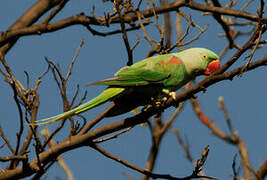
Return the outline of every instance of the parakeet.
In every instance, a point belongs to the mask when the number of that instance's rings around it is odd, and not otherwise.
[[[102,104],[108,101],[113,101],[115,105],[106,115],[106,117],[122,114],[130,111],[139,106],[142,106],[151,103],[151,99],[156,99],[161,98],[169,94],[170,95],[188,82],[200,75],[208,75],[212,74],[220,68],[219,56],[210,50],[203,48],[191,48],[180,52],[154,56],[147,58],[132,65],[120,69],[114,76],[114,78],[107,79],[89,84],[89,86],[96,85],[107,85],[108,87],[99,95],[90,101],[79,106],[71,110],[55,116],[34,122],[32,125],[38,125],[47,124],[79,114]]]

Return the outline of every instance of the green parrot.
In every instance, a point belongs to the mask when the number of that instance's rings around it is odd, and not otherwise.
[[[79,106],[71,110],[55,116],[34,122],[30,125],[40,125],[47,124],[76,115],[100,105],[108,101],[113,101],[115,105],[106,115],[106,117],[114,116],[128,112],[140,106],[143,106],[151,103],[153,99],[157,99],[165,97],[168,95],[175,98],[175,91],[177,90],[187,83],[195,78],[199,75],[209,75],[217,71],[220,67],[219,57],[213,52],[204,48],[191,48],[177,53],[173,53],[155,56],[147,58],[132,65],[123,68],[118,71],[113,78],[100,81],[89,84],[89,86],[94,85],[107,85],[108,87],[99,95],[90,101]]]

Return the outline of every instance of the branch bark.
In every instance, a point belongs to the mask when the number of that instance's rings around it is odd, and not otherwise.
[[[16,30],[19,29],[30,26],[31,25],[34,23],[42,16],[48,11],[55,6],[61,2],[61,0],[40,0],[37,2],[27,11],[12,25],[9,27],[8,31]],[[2,54],[6,54],[9,50],[16,42],[18,39],[18,37],[14,36],[13,35],[12,40],[11,40],[6,44],[3,47],[1,43],[1,46],[0,51]]]

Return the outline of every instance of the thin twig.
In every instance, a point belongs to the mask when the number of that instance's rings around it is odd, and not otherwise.
[[[232,180],[238,180],[238,175],[240,170],[240,166],[237,170],[236,167],[236,161],[237,155],[236,153],[233,159],[232,167],[234,179]]]
[[[142,21],[140,12],[136,11],[137,19],[138,17],[138,22],[142,30],[143,34],[145,38],[153,48],[154,49],[156,49],[156,47],[153,42],[149,37],[144,26]]]
[[[230,117],[226,108],[224,104],[224,100],[222,96],[221,95],[218,99],[219,103],[219,108],[224,112],[226,123],[227,121],[227,125],[229,129],[231,134],[234,136],[235,136],[235,134],[231,121]]]
[[[57,159],[57,161],[59,165],[63,170],[66,174],[68,178],[68,180],[74,180],[74,178],[70,169],[64,161],[62,157],[63,156],[58,156]],[[44,137],[48,140],[49,137],[51,137],[50,133],[48,129],[49,128],[46,128],[41,131],[41,132]],[[55,143],[53,139],[52,139],[49,141],[48,142],[49,147],[51,147],[55,145]]]
[[[45,147],[49,144],[50,140],[52,140],[55,135],[62,129],[66,121],[64,119],[59,126],[51,133],[49,137],[46,137],[46,139],[44,143],[43,144],[42,148],[45,149]]]
[[[62,0],[58,5],[45,19],[40,22],[40,24],[47,24],[61,11],[69,0]]]
[[[255,174],[255,170],[251,167],[248,156],[248,150],[244,142],[243,141],[234,131],[232,136],[228,136],[215,125],[215,123],[214,123],[207,118],[207,117],[202,111],[200,107],[199,102],[195,99],[191,99],[192,105],[193,105],[193,109],[198,117],[213,133],[215,135],[226,142],[234,145],[238,148],[241,158],[244,169],[244,177],[247,179],[251,178],[250,177],[250,171],[254,172]]]
[[[229,143],[234,144],[237,142],[237,139],[233,137],[228,136],[222,131],[211,121],[207,118],[207,117],[202,111],[198,101],[195,99],[192,98],[190,99],[192,104],[193,109],[197,116],[201,121],[204,124],[211,130],[213,134]]]
[[[80,51],[80,50],[84,44],[84,39],[82,39],[78,48],[74,56],[70,66],[67,74],[65,78],[66,82],[68,80],[70,76],[75,62]]]
[[[264,25],[261,25],[260,27],[259,34],[254,47],[252,51],[246,64],[244,67],[245,70],[248,66],[253,57],[256,50],[257,49],[261,38]]]
[[[4,140],[5,144],[7,144],[7,146],[13,155],[15,153],[15,149],[14,149],[5,135],[1,125],[0,123],[0,135],[3,140]]]
[[[122,37],[124,42],[125,47],[127,51],[128,56],[128,60],[127,64],[129,67],[132,63],[133,65],[133,55],[132,50],[130,46],[129,41],[127,34],[127,32],[125,26],[124,17],[123,19],[124,14],[122,14],[120,9],[121,8],[117,7],[117,11],[119,15],[120,19],[120,24],[122,33]]]
[[[20,160],[18,161],[23,160],[27,160],[28,159],[27,155],[12,155],[14,156],[10,156],[0,157],[0,161],[3,162],[5,162],[13,160]]]
[[[128,127],[130,128],[127,128],[115,134],[105,138],[100,139],[96,139],[91,142],[95,143],[101,143],[112,139],[116,138],[120,135],[125,133],[132,129],[132,127]]]
[[[112,104],[108,106],[105,110],[92,120],[87,123],[78,134],[84,134],[86,133],[93,127],[102,120],[105,116],[115,105],[113,102]]]
[[[173,132],[176,136],[178,140],[178,141],[182,148],[185,153],[186,159],[188,159],[191,163],[193,162],[193,158],[191,154],[189,149],[189,145],[185,144],[181,136],[179,130],[172,126],[172,130]]]
[[[152,173],[144,169],[142,169],[120,158],[106,151],[106,150],[99,146],[95,144],[88,145],[103,155],[125,166],[139,172],[148,176],[154,179],[158,179],[159,178],[163,179],[176,180],[186,180],[195,179],[203,177],[209,179],[217,180],[217,178],[206,176],[198,176],[198,175],[194,173],[191,175],[186,177],[180,178],[174,177],[168,174],[158,174]],[[206,155],[205,155],[201,157],[206,157]],[[202,161],[200,162],[206,162],[204,161],[206,160]],[[201,164],[204,165],[204,164],[205,163]]]
[[[229,42],[229,48],[233,48],[234,44],[234,41],[232,36],[230,32],[230,28],[229,27],[221,17],[222,16],[218,13],[213,13],[213,16],[216,20],[222,27],[225,32],[227,38]],[[213,2],[214,6],[218,7],[222,7],[221,6],[218,0],[210,0]]]
[[[194,170],[192,174],[192,176],[197,176],[197,174],[198,174],[202,171],[202,167],[203,167],[207,159],[208,155],[210,149],[208,145],[202,152],[201,155],[201,157],[198,161],[197,159],[197,163]]]
[[[70,104],[70,106],[74,106],[73,105],[79,93],[80,88],[79,83],[76,88],[76,90]]]
[[[164,14],[165,30],[166,34],[165,32],[166,45],[166,48],[169,48],[171,44],[171,36],[172,32],[171,23],[170,13],[169,12]],[[169,4],[168,0],[162,0],[160,1],[162,5],[167,5]]]
[[[18,153],[21,141],[21,137],[24,130],[24,126],[23,115],[22,109],[20,104],[19,101],[15,85],[16,84],[12,83],[13,96],[15,102],[17,106],[17,108],[19,112],[19,122],[20,126],[19,128],[19,132],[16,133],[17,137],[17,143],[14,154],[12,155],[18,155]]]
[[[69,26],[80,24],[86,26],[89,24],[101,26],[105,25],[106,21],[105,17],[90,17],[83,15],[79,14],[79,15],[72,16],[58,21],[47,25],[43,24],[34,25],[29,27],[12,28],[5,32],[0,37],[0,46],[11,40],[12,38],[35,34],[40,35],[40,33],[47,33],[56,31],[65,28]],[[225,15],[233,16],[250,20],[258,23],[258,17],[255,15],[239,10],[228,9],[221,7],[210,6],[204,5],[191,1],[187,4],[187,0],[181,0],[164,6],[157,7],[155,10],[158,14],[164,13],[167,11],[176,11],[178,8],[186,6],[192,9],[199,10],[199,11],[219,13]],[[127,23],[132,22],[137,19],[137,15],[127,14],[124,18]],[[154,15],[151,9],[144,10],[140,12],[146,19]],[[108,22],[113,24],[120,22],[119,16],[113,16]],[[262,18],[262,22],[266,24],[267,18]],[[6,52],[7,50],[2,51]]]
[[[152,172],[153,169],[155,165],[158,154],[158,151],[160,147],[161,142],[163,137],[168,131],[171,126],[171,125],[176,118],[184,107],[184,102],[181,102],[172,115],[165,123],[162,123],[161,115],[159,112],[155,118],[155,124],[153,128],[149,121],[148,121],[150,129],[150,130],[152,137],[152,143],[148,157],[145,168],[148,171]],[[147,180],[149,176],[145,175],[143,175],[142,179],[145,180]]]
[[[266,176],[267,178],[267,160],[264,160],[266,161],[262,163],[258,169],[256,173],[257,173],[257,176],[253,179],[256,180],[262,179],[263,180]]]

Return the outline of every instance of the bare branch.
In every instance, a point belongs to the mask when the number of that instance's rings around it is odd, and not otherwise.
[[[267,160],[265,160],[265,161],[259,168],[256,173],[257,173],[255,178],[253,179],[255,180],[264,179],[267,175]]]
[[[227,122],[228,129],[229,129],[231,134],[233,135],[231,136],[235,136],[236,133],[233,128],[232,125],[230,118],[230,117],[226,108],[224,104],[224,100],[222,96],[221,95],[218,99],[219,103],[219,107],[224,113],[226,122]]]
[[[2,139],[3,139],[5,143],[8,147],[10,151],[14,154],[15,153],[15,149],[14,149],[5,135],[1,125],[0,123],[0,135]]]
[[[233,48],[234,44],[234,41],[232,36],[230,30],[229,26],[225,23],[223,19],[222,19],[220,14],[215,12],[214,14],[213,12],[213,16],[216,20],[222,27],[225,32],[227,38],[229,42],[229,48]],[[221,6],[218,0],[212,0],[213,4],[217,7],[221,7]]]
[[[105,150],[99,146],[94,144],[92,144],[89,146],[93,148],[105,156],[122,164],[123,165],[132,169],[148,176],[154,179],[159,179],[157,178],[172,180],[188,180],[196,178],[200,178],[203,176],[198,176],[196,172],[195,174],[195,170],[191,176],[189,176],[182,178],[173,177],[173,176],[166,174],[158,174],[152,173],[146,170],[140,168],[120,158],[113,155]],[[201,168],[202,165],[204,165],[205,160],[204,160],[207,155],[207,153],[203,156],[202,154],[203,161],[199,161],[201,162],[199,167],[196,167],[196,169],[199,168]],[[216,178],[205,176],[204,176],[205,178],[210,179],[216,179]]]
[[[43,15],[52,8],[61,2],[60,0],[53,0],[49,1],[45,0],[42,0],[38,1],[27,11],[10,27],[9,27],[8,31],[10,31],[19,29],[30,26],[31,25],[35,22]],[[4,44],[0,43],[1,48],[0,49],[1,54],[6,54],[11,47],[15,44],[18,38],[18,36],[13,36],[11,40],[6,44],[3,47],[2,45]]]
[[[65,80],[67,81],[69,78],[71,74],[73,67],[74,64],[80,51],[80,50],[84,44],[84,40],[85,39],[81,40],[80,44],[74,56],[70,66],[67,74]]]
[[[43,22],[43,24],[47,24],[61,11],[69,0],[62,0],[58,5],[45,19],[41,21],[41,25]]]
[[[237,142],[237,139],[234,137],[227,136],[224,132],[219,129],[212,121],[210,121],[202,111],[200,107],[199,102],[195,99],[192,98],[190,99],[193,107],[194,111],[199,119],[200,119],[202,123],[206,125],[212,132],[213,134],[229,143],[234,144]]]
[[[171,3],[167,0],[153,1],[146,0],[146,4],[141,5],[142,0],[132,4],[131,0],[107,0],[114,4],[114,12],[104,12],[104,16],[96,16],[94,6],[89,17],[83,13],[68,16],[58,20],[54,20],[57,14],[62,12],[68,0],[39,0],[28,10],[6,31],[0,34],[0,72],[2,76],[12,89],[14,93],[14,99],[19,112],[17,136],[14,148],[4,133],[4,129],[0,125],[0,135],[4,142],[0,148],[10,150],[10,156],[0,157],[0,161],[8,162],[6,169],[0,172],[0,179],[20,179],[32,176],[32,179],[40,179],[62,154],[81,147],[90,146],[105,156],[143,174],[143,179],[154,178],[169,179],[216,178],[203,176],[201,170],[208,156],[209,147],[204,150],[201,158],[197,162],[193,161],[188,146],[179,135],[179,131],[175,131],[179,141],[187,156],[194,166],[191,176],[179,178],[164,173],[160,174],[152,173],[161,147],[162,138],[171,127],[177,115],[183,107],[184,101],[191,99],[194,111],[203,124],[219,138],[237,148],[240,154],[241,164],[244,169],[244,179],[251,179],[254,173],[255,179],[260,179],[266,177],[266,163],[261,164],[257,171],[250,165],[247,146],[234,129],[226,107],[221,99],[220,108],[224,113],[229,133],[222,131],[202,110],[194,94],[201,92],[223,80],[231,80],[241,74],[258,68],[267,66],[267,57],[260,58],[255,56],[258,49],[263,48],[267,42],[264,35],[267,29],[267,18],[263,16],[265,4],[264,0],[259,1],[260,5],[256,14],[249,13],[244,10],[251,4],[252,0],[247,0],[241,9],[237,6],[237,1],[231,0],[221,5],[219,0],[205,0],[199,3],[193,0],[181,0]],[[60,67],[47,59],[48,67],[36,80],[33,88],[31,88],[30,74],[25,70],[26,78],[25,88],[16,76],[16,71],[9,66],[12,62],[6,61],[6,54],[19,38],[30,35],[38,35],[50,33],[74,26],[81,26],[87,28],[89,35],[107,36],[120,33],[124,42],[128,56],[127,66],[133,64],[133,52],[140,41],[140,35],[136,39],[129,34],[134,30],[141,32],[152,48],[148,53],[149,56],[168,53],[177,47],[181,51],[185,45],[193,46],[192,42],[200,38],[208,26],[202,27],[194,21],[189,14],[183,13],[189,9],[203,15],[213,15],[213,21],[222,27],[223,33],[217,36],[226,38],[227,42],[221,52],[220,58],[231,49],[232,56],[224,64],[221,69],[214,74],[205,78],[198,83],[176,94],[176,98],[169,98],[158,106],[146,106],[146,110],[125,119],[111,123],[107,121],[103,124],[98,124],[106,115],[110,109],[114,107],[114,102],[96,117],[89,121],[81,115],[77,116],[78,120],[74,121],[74,117],[69,117],[71,123],[69,136],[57,143],[53,143],[53,139],[65,128],[66,119],[62,120],[60,124],[42,141],[36,127],[29,126],[25,134],[24,119],[29,123],[36,121],[38,109],[40,104],[38,90],[42,79],[51,68],[52,74],[59,89],[65,112],[78,106],[85,101],[87,90],[75,106],[80,89],[78,84],[70,101],[67,96],[67,85],[74,67],[80,48],[84,45],[82,41],[71,62],[66,76]],[[152,137],[152,145],[145,169],[140,168],[108,152],[96,144],[116,138],[120,135],[127,132],[136,125],[144,122],[148,123]],[[171,45],[171,27],[173,23],[170,16],[172,12],[177,12],[177,42]],[[176,107],[180,102],[180,105],[169,119],[164,121],[163,111],[172,105]],[[247,64],[233,69],[233,64],[239,60],[250,51]],[[239,171],[236,167],[236,158],[233,159],[233,178],[238,179]],[[27,157],[29,150],[33,150],[31,157]],[[182,27],[181,20],[185,20],[185,27]],[[189,35],[193,29],[196,36]],[[131,48],[130,41],[134,38],[134,43]],[[147,120],[154,116],[153,123]],[[149,30],[155,28],[152,35]],[[158,38],[154,39],[154,31]],[[154,22],[154,26],[147,27]],[[97,27],[102,28],[99,32]]]
[[[80,134],[84,134],[86,133],[93,127],[102,120],[105,116],[115,105],[113,102],[111,105],[110,105],[101,113],[95,118],[87,123],[83,129],[78,133]]]
[[[40,24],[29,27],[26,27],[34,22],[31,21],[25,26],[11,28],[0,36],[0,46],[7,42],[14,37],[19,37],[23,35],[30,35],[51,32],[59,30],[72,25],[76,25],[80,24],[81,25],[88,26],[88,24],[97,25],[101,26],[106,25],[106,17],[100,17],[98,18],[85,16],[80,14],[81,15],[77,15],[49,24]],[[191,1],[188,4],[187,0],[181,0],[171,4],[165,5],[155,8],[150,9],[140,12],[139,16],[137,13],[132,14],[128,14],[123,17],[124,23],[130,23],[138,19],[138,16],[146,18],[150,17],[154,15],[153,9],[158,14],[164,13],[170,11],[176,11],[178,8],[186,6],[192,9],[198,10],[200,11],[218,13],[222,15],[226,15],[233,16],[250,20],[258,23],[258,16],[242,11],[227,9],[220,7],[216,7],[208,5],[204,5]],[[119,23],[120,21],[119,16],[114,16],[109,19],[109,23]],[[262,18],[261,20],[263,24],[267,24],[267,18]],[[4,54],[12,45],[10,45],[5,47],[6,50],[2,50]],[[40,12],[46,11],[48,10],[44,8],[51,8],[50,6],[48,7],[45,6]],[[38,6],[45,1],[46,0],[41,0]],[[57,3],[57,0],[52,1]],[[37,16],[41,16],[38,13]],[[55,4],[51,4],[54,6]]]
[[[130,128],[127,128],[111,136],[101,139],[93,140],[93,143],[101,143],[112,139],[116,138],[120,135],[127,132],[132,129],[132,127],[128,127]]]
[[[193,162],[193,158],[189,150],[189,146],[186,144],[184,142],[181,136],[179,131],[174,127],[172,127],[172,131],[173,131],[177,138],[179,143],[183,149],[185,153],[186,157],[191,163]]]
[[[5,162],[13,160],[27,160],[28,159],[27,155],[21,155],[23,156],[17,155],[12,156],[0,157],[0,161],[3,162]]]
[[[21,143],[21,137],[24,130],[24,127],[23,114],[21,106],[19,102],[17,91],[14,83],[12,83],[12,89],[14,94],[13,97],[15,102],[17,106],[17,108],[19,112],[19,122],[20,126],[19,128],[19,132],[16,133],[17,137],[17,144],[15,150],[16,151],[12,154],[16,156],[17,155],[18,155],[19,148]]]
[[[62,157],[63,156],[58,156],[57,159],[57,161],[59,165],[64,171],[66,174],[68,178],[68,180],[74,180],[74,178],[71,171],[67,165],[64,161]],[[47,139],[52,136],[50,134],[50,133],[48,129],[49,128],[44,128],[46,129],[43,129],[41,133],[42,133],[43,136]],[[49,141],[48,142],[49,147],[51,147],[55,145],[55,143],[53,139],[52,139]]]

